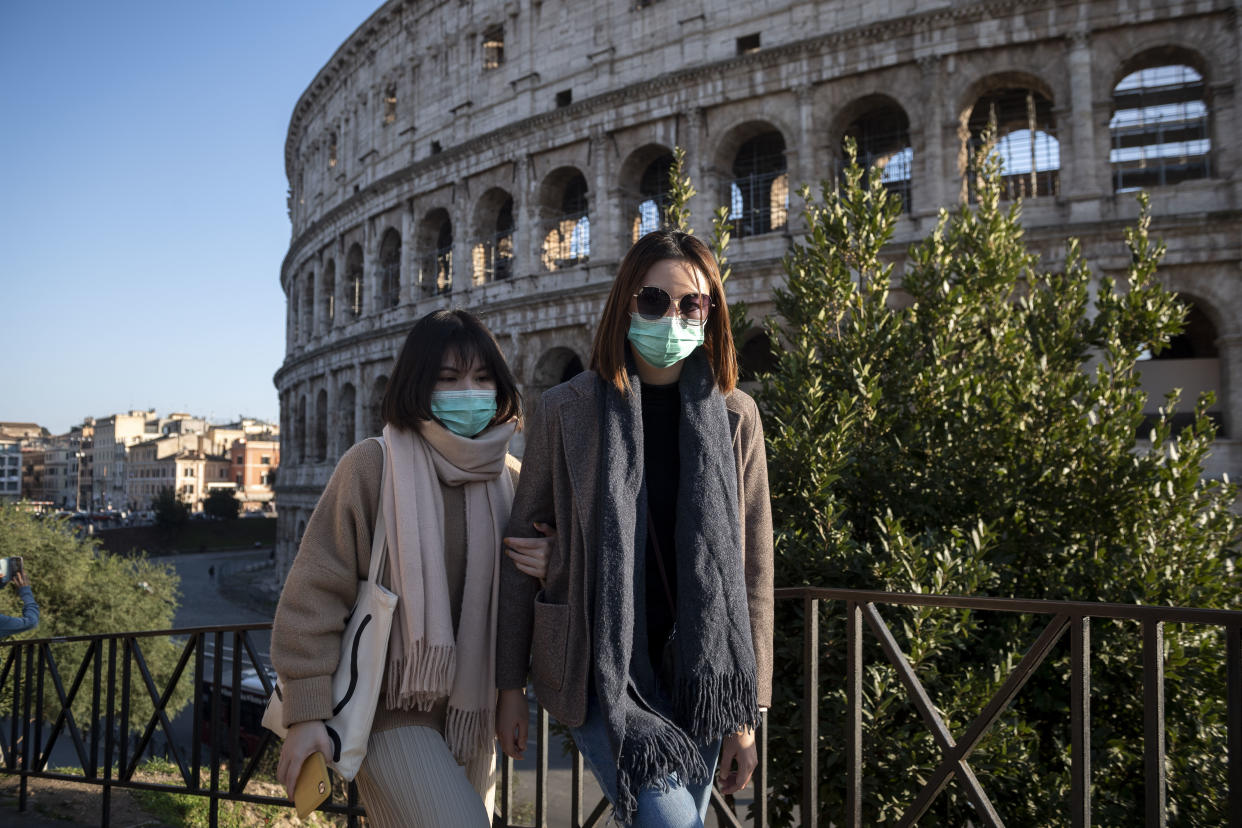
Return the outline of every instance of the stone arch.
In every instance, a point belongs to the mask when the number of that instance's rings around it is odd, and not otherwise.
[[[666,225],[670,191],[669,172],[674,162],[671,149],[661,144],[653,143],[641,147],[631,153],[621,165],[618,181],[622,203],[621,207],[626,217],[628,242],[632,244],[644,235]]]
[[[570,348],[562,346],[554,346],[543,353],[537,361],[532,372],[530,385],[541,393],[563,382],[567,381],[584,370],[583,362],[576,352]]]
[[[712,152],[712,176],[719,186],[718,199],[730,208],[729,220],[733,224],[733,237],[758,235],[787,227],[789,200],[789,168],[787,152],[792,148],[788,136],[794,134],[768,116],[759,118],[749,118],[727,128]]]
[[[767,332],[763,329],[757,327],[749,333],[737,348],[738,356],[739,381],[746,382],[752,382],[757,380],[760,374],[774,370],[776,366],[776,358],[772,346],[772,342]]]
[[[356,319],[362,316],[364,306],[365,292],[363,253],[361,244],[355,243],[349,247],[346,257],[345,273],[346,303],[351,318]]]
[[[1111,88],[1111,106],[1109,126],[1110,162],[1114,191],[1122,192],[1168,185],[1212,176],[1212,110],[1207,61],[1196,51],[1178,46],[1157,46],[1142,51],[1119,64]]]
[[[540,186],[537,202],[542,240],[542,263],[546,269],[552,271],[581,264],[589,260],[590,244],[589,186],[586,177],[577,167],[565,166],[555,169],[546,176]]]
[[[341,386],[338,396],[338,403],[336,407],[339,414],[337,420],[337,437],[338,453],[343,454],[356,440],[356,424],[355,420],[356,400],[356,389],[352,383],[346,382]]]
[[[379,252],[378,269],[378,280],[380,292],[378,308],[382,310],[397,307],[400,303],[400,292],[401,284],[400,271],[402,240],[399,231],[389,226],[382,235]]]
[[[372,383],[370,395],[367,402],[367,413],[368,417],[367,424],[369,436],[377,436],[381,434],[385,424],[382,407],[382,403],[388,382],[388,375],[380,374]]]
[[[425,215],[418,227],[417,248],[420,254],[419,275],[420,292],[425,297],[446,293],[452,291],[454,228],[448,210],[444,208],[434,208]]]
[[[1160,351],[1147,353],[1138,366],[1142,388],[1148,394],[1144,409],[1144,424],[1140,428],[1140,436],[1146,437],[1164,402],[1166,393],[1176,387],[1182,389],[1181,399],[1171,420],[1175,429],[1184,427],[1193,421],[1194,405],[1203,392],[1212,392],[1216,400],[1207,409],[1208,414],[1217,424],[1220,436],[1226,436],[1227,419],[1224,414],[1221,355],[1217,344],[1220,329],[1213,317],[1220,318],[1219,310],[1201,298],[1180,292],[1178,297],[1188,306],[1183,328]]]
[[[909,116],[901,104],[887,94],[875,93],[858,98],[845,106],[836,118],[830,134],[836,162],[843,167],[846,157],[844,142],[847,137],[853,139],[857,145],[858,161],[865,168],[876,166],[880,168],[883,182],[888,191],[901,198],[904,210],[909,212],[911,208],[911,190],[914,155]]]
[[[510,278],[513,271],[515,232],[516,228],[514,199],[504,188],[494,187],[487,190],[476,203],[472,224],[471,264],[473,285]]]
[[[1054,111],[1054,96],[1051,87],[1039,77],[1025,72],[1012,71],[991,74],[970,85],[970,96],[961,109],[959,135],[961,142],[958,167],[964,172],[967,191],[973,195],[975,184],[974,154],[982,147],[984,133],[990,122],[996,121],[995,150],[1002,159],[1002,199],[1026,198],[1060,194],[1060,146]]]

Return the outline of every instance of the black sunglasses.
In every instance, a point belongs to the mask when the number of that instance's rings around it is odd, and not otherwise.
[[[634,296],[636,300],[637,312],[645,319],[654,321],[665,316],[673,300],[669,293],[657,286],[643,286]],[[714,304],[708,294],[693,292],[681,296],[677,301],[677,312],[687,323],[704,324]]]

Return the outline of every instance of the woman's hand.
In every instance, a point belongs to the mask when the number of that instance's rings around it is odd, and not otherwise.
[[[292,800],[296,782],[304,761],[308,756],[317,751],[322,753],[326,759],[332,756],[332,748],[323,720],[313,720],[295,724],[289,728],[281,748],[277,772],[277,781],[285,787],[289,799]]]
[[[24,571],[24,570],[15,573],[12,579],[14,589],[19,589],[23,587],[29,586],[29,582]]]
[[[726,735],[723,740],[718,780],[722,795],[730,795],[746,787],[758,763],[754,732],[747,727],[737,732]]]
[[[499,692],[496,716],[496,735],[502,750],[509,757],[515,759],[523,759],[527,741],[529,720],[529,712],[524,689],[506,689]]]
[[[546,579],[548,562],[553,544],[557,536],[556,529],[545,523],[535,522],[532,526],[543,535],[543,538],[504,538],[502,543],[506,554],[512,559],[517,569],[527,575],[538,579],[542,582]]]

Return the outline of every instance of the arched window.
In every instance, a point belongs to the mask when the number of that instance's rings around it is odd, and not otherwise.
[[[667,223],[667,214],[670,201],[670,172],[675,162],[672,154],[664,154],[648,164],[642,175],[639,190],[640,200],[632,224],[632,242],[636,242],[645,235],[658,229]]]
[[[588,187],[585,177],[578,171],[573,170],[560,174],[564,181],[559,200],[551,205],[554,215],[544,239],[543,263],[549,271],[581,264],[589,260],[590,246],[590,220],[588,210]]]
[[[316,400],[315,423],[315,451],[314,455],[317,462],[323,462],[327,460],[327,441],[328,429],[327,425],[328,411],[327,393],[325,389],[319,389]]]
[[[388,380],[387,376],[382,375],[377,377],[372,386],[370,399],[368,405],[368,424],[369,434],[377,436],[382,433],[385,423],[382,408],[382,403]]]
[[[338,451],[343,452],[356,441],[355,422],[356,390],[352,383],[346,383],[340,388],[339,403],[336,407],[339,413],[338,420],[338,436],[337,443]]]
[[[336,168],[338,161],[338,140],[336,131],[332,131],[329,135],[328,142],[328,165],[329,169]]]
[[[1119,192],[1172,184],[1210,176],[1210,142],[1205,82],[1200,73],[1184,63],[1151,66],[1128,74],[1113,88],[1113,115],[1110,121],[1110,157],[1115,191]]]
[[[789,192],[784,139],[778,131],[773,130],[749,139],[739,149],[734,159],[732,169],[733,179],[730,184],[730,207],[729,220],[733,226],[733,235],[739,237],[763,234],[786,227],[789,202]]]
[[[305,395],[300,395],[295,422],[294,446],[296,463],[301,464],[307,458],[307,442],[308,438],[307,427],[307,399]]]
[[[336,289],[335,278],[335,261],[330,259],[324,265],[322,282],[320,291],[321,297],[321,304],[325,329],[330,329],[335,322],[335,293]]]
[[[400,234],[394,228],[388,228],[382,236],[379,259],[380,305],[381,309],[396,308],[400,302],[400,275],[401,241]]]
[[[476,241],[471,245],[472,283],[478,284],[510,278],[513,269],[515,220],[513,199],[504,190],[494,189],[484,195],[476,214]]]
[[[299,303],[300,298],[298,282],[295,278],[290,284],[289,312],[290,341],[293,343],[300,341],[300,325],[301,319]]]
[[[856,142],[858,163],[865,168],[878,167],[881,171],[881,179],[886,189],[901,199],[904,211],[909,212],[911,208],[911,176],[913,161],[913,152],[909,128],[909,120],[904,110],[891,101],[877,101],[847,127],[843,134],[842,158],[845,158],[844,139],[851,138]]]
[[[990,123],[996,123],[996,150],[1002,162],[1002,198],[1008,200],[1059,194],[1059,147],[1052,110],[1052,101],[1043,93],[1028,87],[1010,87],[992,91],[979,99],[973,108],[968,121],[970,158],[973,165],[976,151],[982,146],[983,135]],[[972,165],[968,172],[968,185],[973,196],[976,183],[976,172]]]
[[[447,211],[443,209],[437,209],[430,212],[420,225],[419,240],[419,249],[423,251],[420,263],[419,281],[423,296],[431,296],[449,292],[452,288],[453,259],[452,255],[453,241],[453,227]]]
[[[739,350],[738,357],[740,381],[756,381],[761,374],[773,371],[777,366],[777,362],[771,346],[771,342],[766,332],[761,330],[747,338]]]
[[[347,298],[352,318],[357,319],[362,315],[364,298],[364,284],[363,253],[360,245],[356,243],[349,248],[346,259],[346,278]]]
[[[1201,393],[1212,392],[1217,399],[1208,409],[1208,414],[1221,429],[1221,375],[1216,326],[1197,304],[1183,296],[1182,301],[1188,305],[1183,330],[1175,336],[1157,353],[1146,352],[1140,359],[1139,368],[1143,390],[1147,393],[1144,422],[1139,431],[1140,438],[1148,438],[1152,423],[1158,418],[1160,408],[1165,405],[1165,394],[1176,386],[1182,390],[1177,409],[1172,418],[1174,428],[1179,429],[1193,422],[1193,407]]]

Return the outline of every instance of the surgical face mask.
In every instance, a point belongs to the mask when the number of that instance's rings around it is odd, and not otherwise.
[[[654,320],[644,319],[640,314],[632,313],[630,326],[627,337],[639,355],[652,366],[663,368],[670,367],[688,356],[704,342],[705,325],[691,323],[679,317],[669,316]]]
[[[430,402],[432,414],[450,431],[467,438],[473,437],[485,429],[497,413],[496,390],[455,390],[433,391]]]

